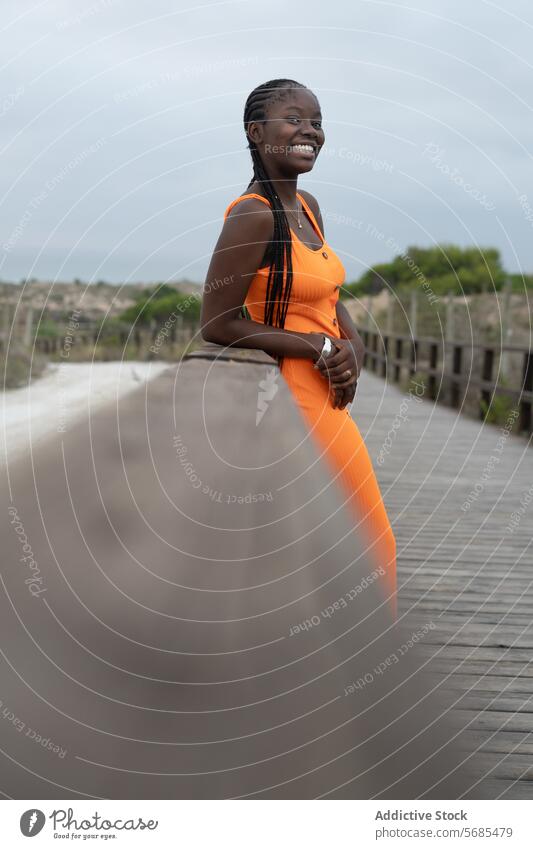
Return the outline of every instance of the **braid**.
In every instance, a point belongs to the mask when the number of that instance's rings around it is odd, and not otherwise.
[[[264,324],[284,328],[292,286],[292,240],[287,217],[255,145],[248,136],[248,126],[253,121],[265,121],[267,117],[267,108],[272,102],[286,96],[292,88],[306,88],[301,83],[286,79],[277,79],[266,82],[254,89],[247,98],[244,113],[244,127],[252,159],[253,175],[247,188],[255,182],[259,182],[272,209],[274,220],[274,230],[272,239],[267,250],[267,255],[270,259],[264,311]],[[284,358],[278,354],[276,358],[280,369]]]

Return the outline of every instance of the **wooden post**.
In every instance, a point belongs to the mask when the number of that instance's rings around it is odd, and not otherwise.
[[[513,331],[511,318],[512,294],[512,281],[510,277],[506,277],[503,288],[502,307],[502,346],[511,344]],[[507,377],[509,370],[509,352],[502,350],[501,353],[499,368],[500,372],[500,377]]]
[[[389,288],[388,295],[387,308],[386,327],[386,331],[388,338],[392,335],[394,328],[394,297],[392,292]]]
[[[414,342],[417,337],[417,318],[418,296],[418,291],[414,288],[410,293],[410,332]]]
[[[373,298],[372,294],[368,294],[366,301],[366,308],[367,312],[366,317],[366,326],[369,331],[372,331],[372,308]]]
[[[445,330],[445,337],[442,368],[444,373],[452,374],[453,366],[454,350],[453,346],[455,331],[455,327],[454,323],[455,317],[455,298],[453,290],[450,290],[446,297]],[[444,395],[451,404],[453,392],[451,379],[444,379]]]
[[[10,328],[11,308],[9,303],[7,300],[3,303],[2,310],[2,335],[4,343],[4,348],[7,348],[7,343],[9,336]]]
[[[384,352],[384,356],[381,367],[381,373],[382,377],[386,377],[387,375],[388,362],[393,348],[392,338],[393,334],[393,322],[394,316],[393,312],[394,306],[393,295],[390,288],[388,292],[386,314],[386,327],[383,342]]]
[[[25,322],[23,341],[24,346],[28,348],[32,346],[33,316],[33,307],[29,304],[26,311]]]
[[[451,343],[453,342],[454,332],[454,295],[452,290],[450,290],[447,295],[446,300],[446,308],[445,331],[445,338],[446,342]]]
[[[417,350],[417,321],[418,299],[418,290],[414,289],[410,291],[410,332],[411,336],[409,372],[411,376],[416,373]]]

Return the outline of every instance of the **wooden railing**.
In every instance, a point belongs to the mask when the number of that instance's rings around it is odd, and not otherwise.
[[[533,432],[532,408],[533,400],[533,350],[517,346],[452,341],[431,337],[420,337],[375,331],[363,327],[359,330],[366,347],[364,366],[371,371],[395,383],[402,383],[416,374],[425,378],[425,393],[431,399],[483,418],[495,397],[507,397],[519,413],[517,429],[528,434]]]
[[[171,360],[181,357],[191,340],[195,339],[201,344],[198,321],[189,320],[181,313],[174,313],[165,321],[160,323],[153,320],[149,326],[138,323],[134,326],[113,316],[103,322],[96,320],[80,320],[81,312],[73,310],[69,319],[62,322],[49,321],[45,318],[43,323],[38,311],[30,304],[16,305],[9,303],[0,303],[0,353],[6,352],[8,347],[17,346],[53,357],[67,358],[74,349],[78,355],[84,356],[97,346],[110,349],[114,354],[118,350],[127,348],[141,359],[161,358]],[[53,327],[46,327],[50,322]]]
[[[424,337],[393,332],[391,320],[386,330],[381,331],[365,327],[358,328],[366,347],[365,367],[395,383],[402,383],[417,373],[424,377],[424,393],[429,398],[483,419],[496,398],[507,398],[519,413],[516,429],[531,435],[533,431],[533,351],[528,348],[506,344],[464,342],[453,339],[453,323],[446,327],[446,338]],[[111,353],[123,351],[142,359],[179,359],[185,351],[202,343],[198,324],[187,322],[179,315],[173,323],[148,327],[138,325],[134,327],[111,325],[100,332],[98,324],[81,324],[75,328],[65,327],[60,336],[35,336],[31,312],[24,319],[23,326],[13,335],[22,339],[26,347],[49,356],[68,358],[73,350],[79,356],[87,355],[97,345],[110,349]],[[0,350],[4,350],[7,340],[12,333],[4,320],[0,334]],[[411,310],[412,327],[416,329],[416,312]]]
[[[30,752],[23,734],[5,734],[9,757],[26,767],[6,787],[11,797],[34,798],[51,784],[83,784],[83,793],[105,798],[315,798],[336,793],[355,798],[452,798],[464,795],[475,780],[464,770],[465,746],[456,724],[448,723],[455,690],[434,687],[436,673],[417,645],[433,623],[405,614],[393,629],[379,586],[379,572],[341,488],[317,450],[283,380],[269,393],[276,378],[274,361],[262,352],[206,345],[143,386],[78,419],[14,464],[0,482],[3,563],[0,619],[14,669],[24,666],[25,676],[7,675],[1,691],[5,717],[11,709],[24,718],[23,727],[38,729],[64,752],[43,762],[38,745]],[[71,665],[83,674],[84,690],[60,672]],[[112,748],[108,736],[93,733],[96,720],[101,727],[121,730]],[[43,653],[52,654],[59,670],[42,675]],[[65,722],[66,715],[97,717],[94,724]],[[116,762],[134,762],[137,770],[115,769]],[[396,711],[393,733],[389,732],[391,701]],[[186,746],[187,768],[175,768]],[[383,756],[384,745],[396,749],[393,760]],[[148,706],[141,718],[130,702]],[[151,742],[139,752],[138,738]],[[116,663],[93,663],[102,656]],[[40,688],[37,700],[28,683]],[[428,725],[432,734],[414,733]],[[256,411],[268,407],[259,422]]]
[[[118,348],[123,350],[130,349],[141,359],[154,359],[159,358],[171,360],[179,357],[185,348],[195,337],[201,342],[197,325],[189,322],[179,324],[174,324],[163,330],[161,326],[145,327],[140,326],[119,328],[113,327],[105,328],[100,332],[97,324],[84,325],[72,330],[66,328],[59,336],[37,336],[34,341],[35,349],[44,354],[68,357],[71,351],[89,350],[97,346]]]

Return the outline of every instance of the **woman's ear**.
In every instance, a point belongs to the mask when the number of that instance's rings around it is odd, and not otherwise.
[[[260,122],[251,122],[248,126],[248,135],[251,141],[255,144],[260,144],[263,140],[263,124]]]

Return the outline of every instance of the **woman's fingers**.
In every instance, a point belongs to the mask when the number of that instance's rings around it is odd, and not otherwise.
[[[349,361],[345,361],[339,366],[335,368],[331,368],[327,367],[321,370],[321,374],[326,378],[335,383],[345,380],[352,375],[358,376],[355,367]]]
[[[351,404],[354,399],[357,387],[357,380],[345,388],[333,387],[332,392],[332,407],[343,409],[349,404]]]
[[[339,408],[341,409],[345,409],[347,405],[351,402],[352,399],[349,394],[346,394],[350,391],[348,390],[342,390],[343,394],[342,395],[341,401],[339,404]]]
[[[322,369],[332,369],[338,366],[349,359],[349,353],[344,349],[337,353],[339,354],[331,355],[326,358],[320,358],[317,363],[318,368]]]
[[[357,383],[357,376],[353,376],[342,382],[336,382],[333,384],[336,389],[344,389],[348,388]]]
[[[357,383],[352,385],[341,390],[336,390],[342,393],[342,399],[341,408],[344,409],[347,405],[351,404],[354,399],[357,387]]]
[[[327,362],[321,369],[322,373],[326,373],[332,376],[336,376],[340,375],[344,371],[350,368],[351,364],[348,358],[344,358],[337,366],[333,366]]]
[[[338,344],[335,352],[325,359],[320,359],[315,366],[320,372],[323,377],[335,388],[343,391],[347,388],[356,383],[359,377],[358,364],[352,346],[337,340]]]
[[[328,356],[326,361],[328,365],[336,366],[346,355],[346,348],[338,348]]]
[[[348,387],[344,389],[340,389],[336,388],[333,395],[333,405],[335,408],[344,409],[347,405],[351,403],[355,395],[355,390],[356,386]]]
[[[357,383],[358,376],[352,373],[349,377],[348,374],[343,375],[339,378],[331,379],[328,374],[325,374],[324,377],[335,389],[343,389]]]
[[[333,406],[342,410],[346,402],[345,399],[345,391],[337,389],[335,391],[335,402]]]
[[[358,376],[354,371],[347,369],[338,376],[325,375],[326,378],[329,379],[330,383],[337,388],[343,388],[357,382]]]
[[[342,369],[333,373],[329,373],[329,377],[331,381],[337,385],[343,384],[347,381],[353,381],[358,379],[358,375],[355,369],[348,366]]]
[[[349,349],[343,349],[341,358],[333,362],[333,358],[329,357],[324,361],[319,361],[318,367],[322,375],[334,381],[336,381],[345,376],[345,372],[349,371],[358,377],[358,365],[352,353]]]
[[[346,347],[341,342],[341,340],[333,339],[331,341],[333,342],[334,348],[327,358],[320,358],[317,362],[316,366],[321,369],[333,367],[339,364],[347,355]]]

